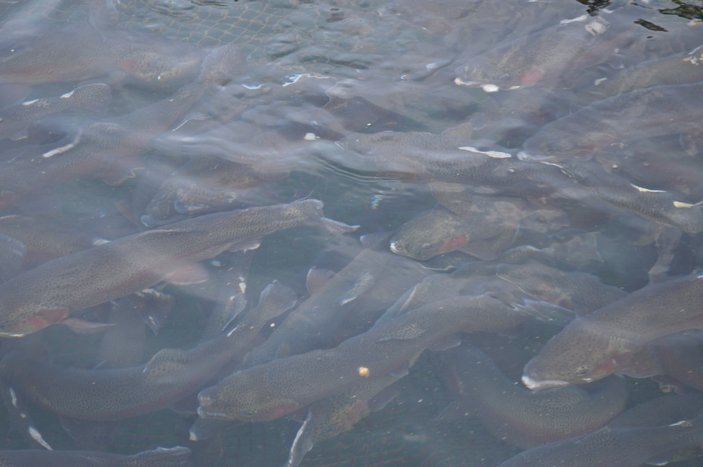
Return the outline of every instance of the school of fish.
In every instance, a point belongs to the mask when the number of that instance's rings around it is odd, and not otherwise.
[[[0,464],[11,466],[541,466],[702,465],[703,453],[703,6],[681,0],[505,0],[343,2],[339,0],[27,0],[0,2],[0,393],[5,410],[0,413]]]

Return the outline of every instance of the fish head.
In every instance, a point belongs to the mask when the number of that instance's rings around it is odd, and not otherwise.
[[[524,369],[522,381],[529,389],[540,389],[565,386],[575,384],[585,384],[602,379],[618,370],[626,360],[626,356],[630,354],[624,342],[609,335],[607,330],[600,329],[590,321],[584,318],[577,318],[555,336],[540,350],[539,354],[528,362]]]
[[[198,394],[199,406],[197,411],[200,418],[251,422],[260,421],[271,421],[296,411],[303,407],[294,400],[286,399],[271,399],[264,388],[257,387],[253,384],[253,380],[244,372],[237,372],[224,380],[218,385],[205,389]]]
[[[62,308],[37,310],[33,308],[22,309],[16,310],[11,314],[4,317],[0,322],[0,337],[23,337],[27,335],[41,330],[51,325],[65,320],[69,315],[69,310]]]
[[[390,241],[390,249],[393,253],[422,261],[429,259],[442,254],[461,249],[469,243],[470,234],[468,226],[452,213],[441,211],[430,211],[415,218],[403,225]]]

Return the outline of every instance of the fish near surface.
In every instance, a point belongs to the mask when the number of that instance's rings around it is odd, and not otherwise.
[[[402,225],[396,234],[391,238],[390,249],[393,253],[423,261],[445,253],[458,250],[462,251],[471,241],[472,224],[464,221],[454,214],[444,209],[432,209],[419,215]]]
[[[476,412],[495,436],[517,446],[529,447],[586,433],[603,426],[624,409],[628,394],[622,379],[615,377],[598,390],[591,393],[580,387],[555,388],[533,392],[519,387],[499,370],[489,356],[475,348],[465,345],[438,355],[438,359],[449,383],[457,392],[462,402]]]
[[[449,298],[411,309],[398,316],[384,316],[367,332],[348,339],[337,347],[326,350],[318,350],[275,360],[234,373],[217,384],[200,392],[198,413],[200,417],[227,420],[256,421],[268,421],[287,415],[357,384],[367,377],[381,376],[407,372],[417,358],[425,349],[444,341],[459,332],[496,331],[511,328],[524,320],[525,316],[489,295],[472,295]]]
[[[83,233],[66,228],[40,219],[19,215],[9,215],[0,217],[0,234],[10,237],[22,242],[26,249],[22,265],[23,269],[29,269],[49,260],[76,252],[93,246],[94,239]]]
[[[627,369],[631,359],[650,342],[658,338],[690,329],[703,329],[703,276],[691,275],[647,286],[586,316],[575,319],[545,344],[536,357],[529,361],[525,367],[523,377],[524,384],[531,389],[554,387],[591,382]]]
[[[487,92],[535,86],[555,86],[562,80],[565,73],[606,60],[613,51],[614,45],[609,47],[604,37],[597,37],[606,30],[606,23],[599,17],[585,24],[578,21],[559,24],[527,35],[505,44],[501,44],[477,57],[469,58],[470,63],[459,67],[456,71],[457,75],[456,84],[481,87]]]
[[[697,120],[700,116],[701,96],[703,92],[703,83],[680,85],[665,85],[636,90],[602,100],[545,125],[536,133],[525,141],[524,150],[530,157],[550,157],[559,160],[567,160],[578,157],[586,157],[597,151],[605,149],[612,145],[623,144],[643,139],[698,130]]]
[[[247,357],[247,365],[258,364],[282,357],[298,354],[319,348],[328,348],[336,346],[345,338],[367,330],[371,325],[401,294],[427,274],[426,270],[413,261],[370,247],[363,250],[358,254],[342,269],[335,274],[288,315],[284,321],[278,325],[268,339],[250,353]]]
[[[597,164],[588,161],[570,162],[565,163],[560,167],[574,180],[581,184],[580,190],[564,193],[579,201],[597,206],[599,202],[606,204],[599,208],[618,216],[618,210],[625,210],[646,219],[662,224],[669,225],[689,234],[693,234],[703,231],[703,206],[699,204],[688,203],[679,199],[676,193],[663,190],[653,190],[630,183],[627,179],[616,174],[608,173]]]
[[[658,456],[691,447],[700,446],[703,441],[703,416],[699,416],[690,421],[681,421],[667,426],[645,427],[606,427],[580,437],[571,438],[547,444],[527,450],[502,463],[499,467],[540,466],[562,466],[584,467],[603,466],[636,467]]]
[[[195,392],[216,377],[217,373],[236,359],[241,358],[266,323],[291,307],[295,300],[295,295],[291,289],[274,282],[262,292],[259,305],[246,314],[239,326],[226,334],[204,342],[191,349],[161,349],[144,365],[123,368],[105,369],[84,369],[59,367],[42,359],[37,360],[19,350],[11,351],[2,361],[1,377],[22,396],[57,414],[75,419],[101,421],[121,420],[166,408]]]
[[[230,212],[210,214],[172,224],[161,229],[139,233],[47,262],[0,285],[0,337],[20,337],[63,320],[70,314],[95,305],[139,291],[163,280],[175,283],[188,283],[201,282],[207,279],[204,270],[193,263],[213,257],[227,250],[248,249],[256,247],[263,236],[280,230],[303,225],[316,225],[334,229],[343,229],[349,227],[322,217],[322,201],[310,199],[287,204],[252,208]]]
[[[104,112],[111,101],[111,88],[105,83],[93,83],[80,86],[58,97],[39,98],[23,102],[0,110],[0,138],[21,139],[26,137],[28,128],[38,120],[49,115],[70,111],[86,111],[96,113]]]
[[[108,453],[106,452],[46,450],[0,450],[0,464],[7,466],[31,466],[49,465],[57,467],[98,467],[102,466],[125,467],[185,467],[191,465],[189,448],[177,446],[169,448],[158,448],[130,455]]]
[[[303,458],[317,443],[334,437],[353,428],[357,423],[372,412],[382,409],[385,401],[379,395],[387,388],[405,375],[399,374],[369,378],[357,385],[323,400],[313,403],[308,409],[308,415],[297,433],[290,450],[288,461],[285,465],[289,467],[296,467],[302,462]]]

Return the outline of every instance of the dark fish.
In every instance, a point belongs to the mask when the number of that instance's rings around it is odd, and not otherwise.
[[[567,465],[576,467],[609,466],[636,467],[660,455],[700,445],[703,441],[703,417],[699,416],[691,421],[682,421],[667,426],[645,427],[621,427],[616,428],[606,427],[580,437],[566,439],[527,450],[501,464],[500,467],[535,466],[556,466]]]
[[[425,260],[443,253],[458,250],[484,260],[492,260],[522,238],[558,230],[566,224],[565,214],[561,210],[544,208],[535,209],[523,200],[504,197],[490,197],[477,195],[463,185],[446,183],[431,183],[433,194],[448,211],[440,209],[434,209],[420,215],[404,224],[391,240],[391,251],[420,260]]]
[[[21,139],[27,137],[27,129],[38,120],[49,115],[69,111],[87,111],[97,113],[104,112],[111,101],[111,89],[106,83],[85,84],[58,97],[40,98],[27,101],[0,110],[0,138]]]
[[[166,408],[197,391],[216,376],[218,372],[237,358],[241,358],[252,344],[265,324],[291,307],[295,301],[295,295],[290,289],[274,282],[262,292],[259,306],[249,312],[237,327],[225,335],[204,342],[189,350],[165,349],[158,352],[143,366],[109,369],[91,369],[63,368],[42,360],[36,362],[29,356],[16,351],[7,355],[2,362],[2,377],[22,396],[54,412],[74,419],[104,421],[123,419]]]
[[[252,204],[255,199],[261,205],[262,192],[258,192],[259,196],[253,196],[257,192],[253,189],[264,182],[263,178],[252,173],[239,164],[215,157],[198,157],[176,171],[163,182],[152,199],[146,207],[146,213],[141,222],[147,225],[156,225],[168,222],[172,217],[180,215],[195,215],[222,209],[237,207],[237,205]]]
[[[25,249],[22,258],[21,269],[29,269],[52,259],[71,254],[90,247],[99,241],[82,232],[76,231],[57,224],[21,215],[10,215],[0,217],[0,234],[10,237],[21,243]]]
[[[614,377],[593,394],[579,387],[556,388],[533,392],[520,387],[502,373],[488,356],[476,348],[464,345],[460,348],[447,351],[438,356],[440,367],[453,390],[457,392],[460,399],[471,411],[476,411],[483,422],[494,435],[500,439],[522,447],[528,447],[586,433],[603,426],[624,409],[628,394],[622,379]]]
[[[638,377],[662,376],[665,378],[654,378],[664,380],[663,385],[676,388],[682,386],[699,390],[703,390],[703,369],[701,365],[703,358],[703,337],[698,331],[691,331],[663,337],[648,343],[644,349],[635,355],[626,372],[627,376]]]
[[[625,297],[628,294],[619,288],[603,284],[597,276],[576,271],[566,272],[535,262],[530,262],[526,264],[518,265],[501,264],[496,267],[496,276],[512,284],[529,295],[573,311],[578,314],[587,314],[609,304]]]
[[[280,230],[303,225],[320,225],[339,230],[349,227],[322,217],[322,201],[310,199],[283,205],[276,205],[207,215],[175,223],[162,229],[139,233],[47,262],[0,285],[0,300],[2,312],[0,335],[19,337],[63,320],[73,313],[92,306],[139,291],[163,280],[175,283],[192,283],[205,281],[207,277],[204,269],[195,263],[215,256],[224,251],[255,248],[263,236]]]
[[[523,381],[528,388],[537,389],[592,382],[615,372],[626,370],[632,358],[650,342],[660,337],[691,329],[703,329],[703,316],[700,306],[703,301],[703,276],[691,275],[647,286],[586,316],[577,318],[551,339],[525,367]]]
[[[34,466],[49,465],[59,467],[97,467],[101,466],[124,467],[163,467],[190,466],[190,449],[183,447],[174,447],[170,448],[158,448],[131,455],[117,454],[102,452],[80,451],[32,450],[0,451],[0,464],[9,467]]]
[[[353,428],[355,424],[372,412],[379,410],[389,401],[382,398],[374,399],[383,391],[404,375],[396,374],[385,376],[368,378],[356,386],[323,400],[313,403],[308,409],[307,416],[299,430],[292,444],[286,466],[291,467],[297,467],[302,462],[303,458],[317,443],[334,437]]]
[[[606,212],[611,212],[613,216],[618,215],[618,210],[629,212],[658,223],[675,227],[689,234],[693,234],[703,231],[703,205],[681,201],[677,193],[661,190],[650,189],[633,184],[619,175],[606,173],[599,165],[584,161],[572,163],[565,163],[560,166],[568,176],[580,184],[580,190],[563,193],[567,197],[596,206],[595,201],[606,202],[609,206],[600,207]]]
[[[698,393],[692,392],[682,394],[666,395],[654,398],[636,405],[630,408],[611,420],[608,426],[613,427],[630,427],[659,426],[673,423],[696,415],[703,412],[703,397]]]
[[[694,123],[699,115],[703,83],[684,85],[658,86],[637,90],[600,101],[545,125],[534,135],[525,141],[524,148],[527,157],[548,157],[563,160],[587,156],[597,151],[606,149],[612,145],[625,144],[641,139],[698,130],[698,126]]]
[[[359,253],[353,260],[326,282],[323,286],[304,301],[281,323],[277,326],[269,338],[247,356],[247,364],[251,365],[320,348],[330,348],[356,333],[365,331],[403,292],[423,278],[428,272],[414,262],[385,252],[379,252],[372,248],[367,248]]]
[[[525,316],[488,295],[449,298],[408,310],[398,316],[384,316],[369,331],[347,340],[334,349],[317,350],[276,360],[234,373],[217,384],[200,392],[198,414],[204,418],[250,421],[263,421],[276,419],[340,392],[370,376],[385,376],[405,372],[425,349],[444,341],[459,332],[496,331],[510,328],[523,321]]]

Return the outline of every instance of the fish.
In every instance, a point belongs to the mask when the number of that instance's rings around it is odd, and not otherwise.
[[[700,445],[703,440],[703,415],[689,421],[681,421],[669,425],[649,427],[605,427],[588,434],[547,444],[524,451],[502,463],[499,467],[533,466],[537,465],[550,466],[567,465],[576,467],[583,466],[606,465],[629,466],[636,467],[660,455]]]
[[[686,233],[693,234],[703,231],[703,206],[696,203],[690,203],[680,200],[677,193],[664,190],[651,189],[630,183],[626,178],[605,171],[597,164],[584,161],[576,163],[566,163],[561,165],[562,169],[574,180],[582,186],[582,193],[576,192],[564,194],[583,203],[593,204],[594,199],[608,204],[603,210],[617,216],[617,210],[624,210],[663,225],[668,225],[676,228]]]
[[[386,314],[368,331],[346,340],[333,349],[320,349],[276,360],[235,372],[215,385],[200,392],[198,413],[200,417],[223,420],[262,421],[272,420],[297,411],[360,382],[365,378],[406,372],[424,350],[446,340],[459,332],[507,330],[527,318],[493,297],[485,294],[447,298],[405,311],[398,316]]]
[[[703,80],[703,51],[702,47],[696,47],[694,50],[645,61],[624,69],[596,85],[591,92],[601,98],[622,94],[634,90],[653,86],[664,85],[691,84]]]
[[[390,401],[382,397],[378,398],[380,393],[404,376],[403,374],[391,374],[391,375],[369,378],[359,384],[340,393],[312,404],[308,409],[307,415],[296,435],[291,447],[288,459],[285,465],[289,467],[297,467],[302,461],[305,455],[318,443],[336,436],[353,428],[358,422],[371,413],[382,409]]]
[[[183,87],[170,97],[154,103],[123,116],[112,119],[88,123],[71,134],[67,143],[57,147],[54,143],[41,154],[5,163],[0,174],[0,188],[13,193],[18,197],[53,187],[60,183],[80,178],[101,180],[107,184],[115,186],[134,176],[137,169],[141,166],[138,158],[151,139],[168,128],[188,110],[203,94],[207,88],[200,84],[194,83]]]
[[[438,365],[446,380],[470,412],[477,412],[484,424],[497,438],[523,448],[584,434],[604,426],[624,409],[628,398],[628,392],[622,379],[614,376],[605,385],[591,393],[584,388],[574,386],[533,392],[520,387],[502,373],[489,356],[474,347],[465,345],[440,353],[437,357]]]
[[[20,337],[64,320],[70,315],[86,308],[134,293],[164,280],[178,284],[202,282],[208,279],[205,269],[195,263],[215,256],[225,251],[256,248],[264,235],[288,228],[305,225],[319,226],[338,231],[348,231],[353,228],[323,217],[321,200],[308,199],[291,203],[206,215],[172,224],[163,228],[135,234],[49,261],[17,276],[0,285],[0,337]]]
[[[650,342],[664,336],[691,329],[703,329],[703,316],[699,307],[703,300],[703,275],[689,275],[646,286],[585,316],[575,319],[543,346],[537,355],[528,362],[524,369],[522,381],[530,390],[592,382],[614,373],[625,371],[632,358]]]
[[[162,467],[191,466],[189,448],[177,446],[169,448],[157,448],[130,455],[91,451],[49,450],[0,450],[0,462],[8,466],[35,465],[51,465],[59,467],[95,467],[108,465],[118,467],[122,466],[127,467]]]
[[[247,204],[252,205],[254,200],[261,204],[262,192],[255,187],[265,182],[263,178],[252,173],[239,164],[216,157],[198,157],[177,170],[164,181],[145,209],[145,214],[142,218],[142,223],[150,226],[167,223],[175,216],[184,215],[196,215],[223,209],[230,209]]]
[[[604,284],[596,275],[575,271],[566,272],[534,261],[519,265],[503,264],[496,265],[496,276],[514,285],[529,295],[572,311],[578,315],[584,315],[625,297],[627,293],[620,288]]]
[[[413,262],[376,249],[376,244],[372,244],[356,255],[347,265],[335,274],[305,300],[278,325],[268,339],[250,353],[246,359],[248,365],[260,364],[278,358],[297,354],[320,348],[331,348],[353,335],[367,330],[373,323],[407,288],[421,280],[429,272]]]
[[[456,70],[456,84],[469,86],[480,87],[487,92],[495,92],[501,90],[509,90],[538,85],[554,87],[562,81],[566,73],[605,61],[616,47],[605,38],[599,36],[607,31],[607,22],[599,17],[586,21],[564,22],[524,36],[497,46],[478,56],[469,58],[468,63],[460,65]]]
[[[103,77],[116,73],[126,74],[131,83],[153,88],[178,84],[198,73],[201,65],[200,54],[187,44],[181,43],[176,47],[171,43],[140,37],[112,29],[99,31],[91,25],[76,27],[75,23],[47,27],[39,34],[11,39],[3,45],[3,53],[0,57],[0,83],[18,83],[34,85],[61,82],[76,82]],[[67,44],[81,44],[81,47],[72,47]]]
[[[50,260],[88,248],[101,241],[100,239],[46,220],[15,214],[0,217],[0,234],[5,235],[21,243],[24,249],[20,266],[17,271],[30,269]]]
[[[565,214],[557,209],[542,208],[534,209],[526,202],[520,199],[477,195],[463,185],[435,182],[430,185],[434,196],[446,209],[433,209],[419,215],[402,226],[391,240],[391,251],[423,261],[444,253],[458,250],[483,260],[494,260],[505,250],[531,236],[556,231],[565,226]]]
[[[161,349],[145,365],[108,369],[85,369],[61,367],[46,361],[46,358],[37,359],[17,349],[5,356],[0,364],[2,378],[21,396],[57,414],[74,419],[98,421],[113,421],[125,419],[166,408],[197,391],[217,376],[218,372],[238,358],[242,357],[258,336],[259,332],[266,323],[292,307],[296,299],[294,291],[275,281],[263,290],[258,306],[250,311],[235,328],[217,337],[203,342],[188,350],[174,349]]]
[[[558,161],[587,158],[594,153],[605,150],[612,146],[629,143],[642,139],[665,135],[685,133],[699,129],[694,123],[698,111],[703,83],[680,85],[662,85],[636,90],[599,101],[541,127],[539,131],[527,139],[523,145],[524,157],[550,159]]]
[[[7,138],[14,140],[26,138],[28,128],[39,120],[49,115],[60,113],[85,111],[97,114],[104,113],[111,101],[111,87],[104,83],[95,83],[80,86],[57,97],[38,98],[22,102],[18,104],[0,109],[0,139]]]

